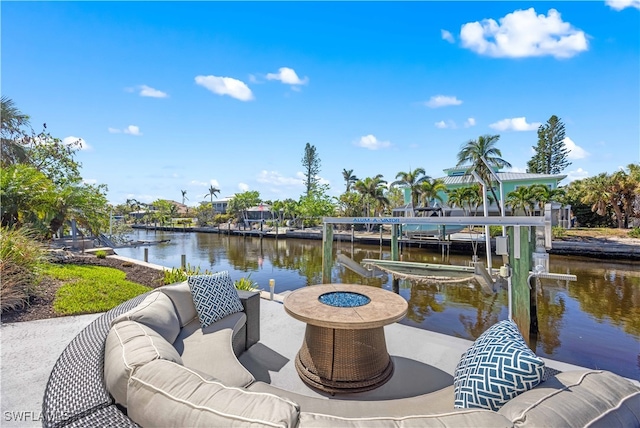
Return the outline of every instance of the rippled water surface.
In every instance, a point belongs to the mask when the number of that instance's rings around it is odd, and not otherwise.
[[[538,306],[539,333],[535,352],[541,356],[582,366],[609,370],[633,379],[640,379],[640,263],[550,255],[550,271],[557,273],[570,273],[577,276],[577,282],[543,280],[539,283]],[[181,255],[186,255],[187,263],[211,271],[228,270],[234,279],[249,275],[261,288],[268,289],[269,279],[276,279],[276,293],[322,282],[322,243],[318,240],[255,238],[202,233],[151,232],[136,230],[131,239],[150,240],[171,240],[167,243],[145,247],[117,249],[117,254],[143,260],[144,248],[148,248],[150,262],[169,267],[180,267]],[[399,280],[399,293],[408,301],[409,309],[404,324],[463,338],[473,340],[489,327],[508,315],[506,290],[487,296],[471,282],[426,284]],[[373,245],[353,245],[349,242],[335,242],[332,282],[366,284],[392,290],[392,276],[384,273],[372,278],[364,278],[334,259],[339,252],[359,263],[363,258],[390,259],[390,248]],[[403,249],[403,261],[467,265],[472,255],[452,255],[444,260],[440,253],[416,247]]]

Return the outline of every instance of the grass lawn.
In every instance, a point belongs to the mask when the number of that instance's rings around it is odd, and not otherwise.
[[[577,228],[567,229],[565,231],[565,237],[601,238],[614,237],[625,238],[629,237],[630,229],[608,228],[592,228],[581,227]]]
[[[57,291],[53,306],[55,312],[61,315],[71,315],[104,312],[136,296],[151,290],[149,287],[125,280],[126,273],[115,268],[85,265],[81,266],[73,265],[45,264],[42,269],[44,274],[65,282]]]

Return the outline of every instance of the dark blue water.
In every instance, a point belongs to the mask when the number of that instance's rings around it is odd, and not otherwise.
[[[550,272],[576,274],[578,281],[541,280],[538,287],[538,308],[539,334],[535,346],[537,355],[586,367],[609,370],[629,378],[640,379],[640,263],[608,261],[550,255]],[[256,238],[200,233],[158,232],[136,230],[131,239],[150,240],[170,239],[169,243],[145,247],[116,249],[119,255],[144,260],[144,248],[148,249],[150,262],[169,267],[179,267],[183,253],[189,265],[213,272],[228,269],[232,278],[250,277],[261,289],[269,290],[269,279],[274,279],[276,293],[322,282],[322,242],[314,240]],[[400,279],[398,293],[408,301],[408,315],[401,323],[453,336],[473,340],[492,325],[508,316],[506,290],[487,296],[472,282],[449,284],[422,284]],[[331,282],[364,284],[392,290],[392,277],[386,273],[367,279],[338,263],[335,258],[338,251],[358,263],[363,259],[390,259],[390,248],[367,245],[353,245],[349,242],[335,242]],[[403,261],[467,265],[472,255],[452,255],[444,261],[441,254],[420,248],[404,248]]]

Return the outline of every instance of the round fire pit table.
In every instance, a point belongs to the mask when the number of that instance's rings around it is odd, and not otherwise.
[[[406,315],[408,306],[406,301],[401,296],[389,291],[365,285],[339,284],[325,284],[305,287],[294,291],[284,298],[284,308],[289,315],[307,324],[303,342],[295,360],[295,367],[302,380],[308,385],[331,394],[361,392],[376,388],[388,381],[393,373],[393,364],[387,351],[383,327],[400,320]]]

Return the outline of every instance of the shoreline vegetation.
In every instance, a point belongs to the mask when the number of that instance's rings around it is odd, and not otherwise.
[[[563,230],[562,236],[554,238],[549,254],[598,258],[640,261],[640,238],[629,237],[629,230],[608,228],[575,228]],[[276,233],[275,228],[266,228],[240,229],[232,225],[217,227],[158,226],[134,224],[131,228],[136,229],[191,233],[195,232],[204,233],[213,233],[281,239],[291,238],[298,239],[322,239],[322,227],[316,227],[300,229],[280,227]],[[478,237],[477,231],[470,233],[466,230],[455,235],[457,239],[443,240],[436,238],[419,240],[402,240],[401,245],[441,248],[439,247],[446,244],[453,253],[472,251],[472,236]],[[389,230],[371,232],[342,230],[335,230],[334,235],[334,241],[350,241],[353,235],[353,241],[357,243],[375,245],[390,245],[391,237]],[[484,253],[485,249],[484,239],[479,239],[479,253]]]

